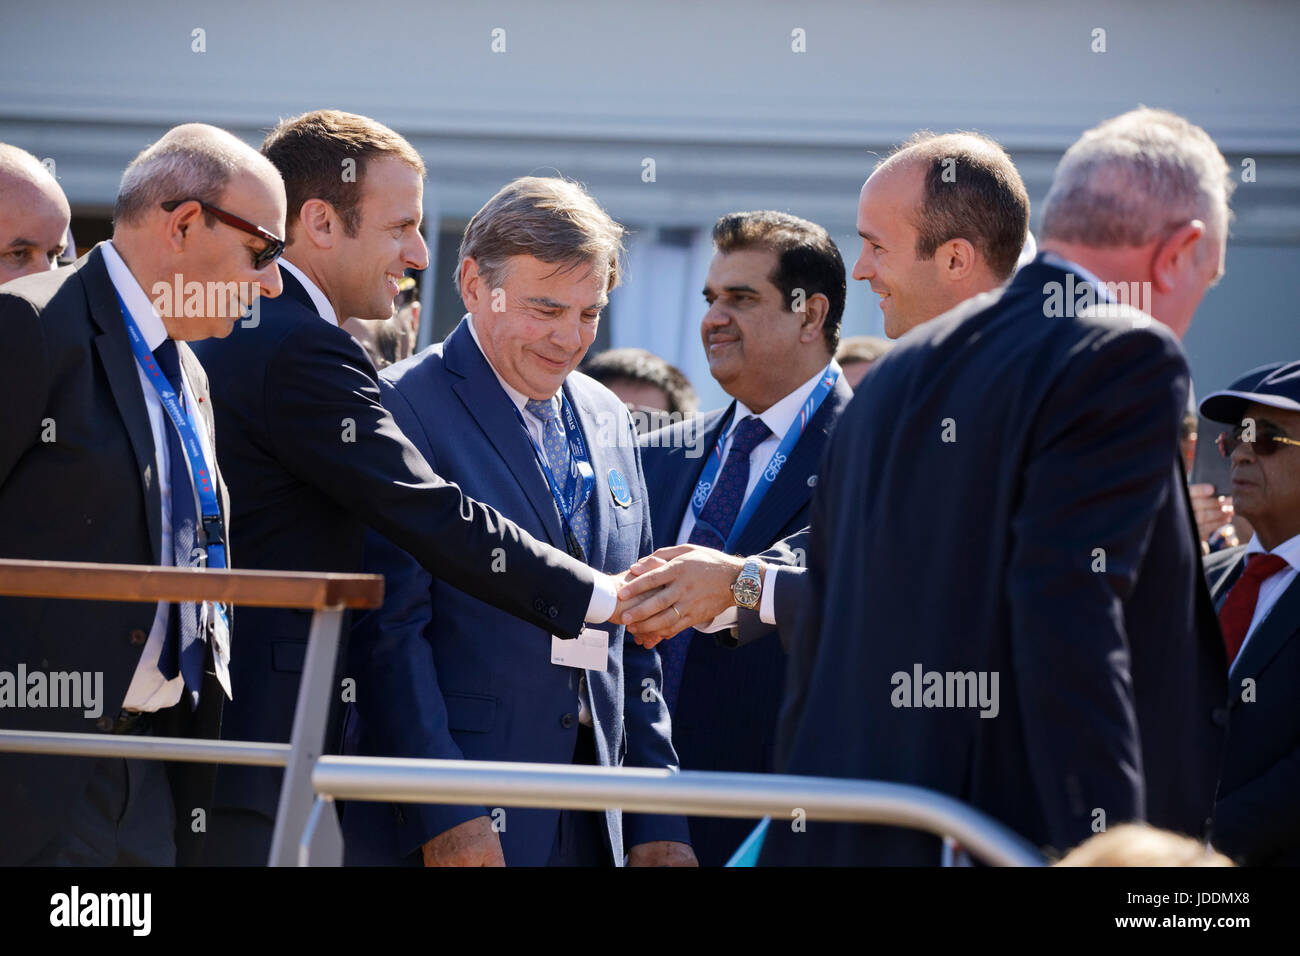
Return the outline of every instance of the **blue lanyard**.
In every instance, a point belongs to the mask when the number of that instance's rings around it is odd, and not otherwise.
[[[572,516],[588,502],[594,487],[594,471],[589,461],[584,440],[575,415],[562,389],[560,394],[570,452],[571,466],[562,489],[551,469],[544,450],[533,439],[517,406],[515,411],[533,447],[560,515],[569,552],[573,557],[583,560],[582,548],[572,530]]]
[[[183,407],[170,383],[159,368],[119,291],[117,296],[126,325],[132,349],[138,363],[155,389],[161,404],[179,434],[188,462],[191,485],[197,496],[206,549],[207,567],[226,568],[224,535],[221,521],[220,508],[213,484],[191,416]],[[171,483],[173,495],[177,493],[177,483],[174,477]],[[173,476],[178,463],[172,462]]]
[[[767,491],[775,481],[782,467],[788,459],[806,427],[834,386],[840,375],[840,367],[833,359],[802,407],[798,415],[787,431],[735,520],[725,547],[730,551]],[[720,437],[702,472],[691,499],[691,506],[697,522],[711,492],[723,459],[723,448],[729,434],[734,430],[734,426]]]

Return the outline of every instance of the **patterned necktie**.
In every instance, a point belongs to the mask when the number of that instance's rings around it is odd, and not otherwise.
[[[566,494],[572,483],[579,481],[566,432],[559,416],[556,399],[546,400],[528,400],[524,408],[543,424],[543,449],[553,477],[559,486],[562,494]],[[590,514],[587,501],[582,501],[568,520],[571,529],[582,552],[581,560],[591,553],[591,527]]]
[[[739,422],[733,432],[726,460],[707,497],[687,542],[725,551],[726,540],[730,535],[744,499],[750,476],[750,455],[758,445],[773,433],[758,417],[749,416]],[[662,661],[664,698],[671,713],[675,708],[690,642],[696,632],[691,628],[656,646]]]
[[[170,417],[164,414],[169,458],[173,561],[176,568],[198,567],[197,548],[198,544],[197,517],[188,459],[177,430]],[[181,674],[190,693],[192,706],[196,706],[203,675],[204,645],[200,639],[197,603],[175,603],[171,609],[167,632],[158,665],[163,676],[170,680]],[[167,378],[183,406],[185,401],[178,352],[175,342],[168,338],[152,352],[159,368]]]
[[[1246,566],[1238,580],[1234,583],[1219,611],[1219,619],[1224,639],[1228,663],[1230,667],[1243,645],[1255,612],[1262,583],[1276,573],[1288,567],[1286,560],[1277,555],[1256,552],[1248,556]]]

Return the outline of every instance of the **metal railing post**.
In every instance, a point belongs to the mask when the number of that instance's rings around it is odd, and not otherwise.
[[[282,784],[268,866],[296,866],[299,861],[299,848],[315,798],[311,775],[317,759],[322,755],[332,697],[332,686],[343,619],[342,608],[317,609],[313,616],[303,668],[290,743],[290,753]]]

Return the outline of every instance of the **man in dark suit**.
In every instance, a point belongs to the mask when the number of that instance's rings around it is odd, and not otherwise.
[[[1041,845],[1064,851],[1106,825],[1137,819],[1189,834],[1202,834],[1212,811],[1223,737],[1224,652],[1203,582],[1178,445],[1190,376],[1177,338],[1223,265],[1230,184],[1226,162],[1205,132],[1171,113],[1142,109],[1103,123],[1066,151],[1047,199],[1040,255],[999,292],[980,296],[912,330],[868,373],[832,437],[814,498],[809,545],[810,597],[793,647],[778,744],[778,768],[789,773],[905,782],[954,795]],[[941,843],[916,831],[817,822],[769,829],[761,863],[938,864]],[[1130,289],[1104,282],[1133,282],[1162,325],[1127,305],[1097,306]]]
[[[114,236],[68,268],[18,278],[0,289],[0,324],[7,336],[0,364],[6,422],[0,433],[0,555],[9,558],[184,566],[221,566],[228,508],[213,452],[213,424],[206,377],[184,340],[226,335],[256,292],[273,298],[281,287],[275,264],[285,219],[285,192],[278,173],[262,156],[226,132],[196,124],[175,128],[137,157],[125,173],[116,203]],[[211,606],[0,598],[0,672],[103,677],[92,707],[0,708],[0,726],[10,729],[215,737],[226,692],[229,637],[222,610]],[[0,754],[0,865],[167,865],[194,860],[211,791],[212,768],[190,763]],[[201,289],[203,306],[186,308],[187,292]]]
[[[805,525],[819,459],[831,426],[853,395],[832,359],[837,343],[845,296],[845,269],[838,250],[823,227],[782,212],[761,211],[724,215],[713,227],[715,253],[703,291],[708,307],[700,331],[713,376],[733,398],[732,404],[645,435],[640,440],[660,557],[685,556],[707,547],[717,562],[719,585],[732,609],[703,627],[721,634],[719,641],[689,630],[657,648],[664,663],[664,695],[672,712],[674,745],[684,769],[770,773],[775,725],[785,669],[785,654],[775,630],[767,624],[744,648],[735,649],[731,634],[738,606],[730,589],[744,569],[746,558]],[[703,866],[724,864],[754,824],[746,819],[691,817],[691,842]],[[764,569],[754,566],[761,590]],[[762,597],[751,610],[756,617]]]
[[[1282,365],[1247,390],[1230,390],[1209,395],[1201,404],[1203,417],[1227,426],[1218,444],[1231,464],[1231,487],[1237,511],[1251,523],[1256,533],[1247,545],[1221,551],[1204,558],[1206,576],[1221,624],[1229,666],[1228,733],[1223,772],[1216,801],[1214,843],[1241,863],[1252,865],[1300,865],[1300,813],[1296,809],[1300,787],[1300,709],[1295,706],[1294,690],[1300,682],[1300,435],[1300,361]]]
[[[469,493],[597,569],[622,570],[652,549],[649,506],[631,420],[617,395],[575,370],[596,335],[599,315],[618,280],[622,230],[579,185],[556,178],[524,177],[505,186],[471,219],[462,242],[458,286],[469,314],[445,342],[383,373],[383,398],[400,426],[427,461]],[[665,706],[650,689],[660,684],[658,655],[624,638],[622,627],[588,628],[579,642],[554,640],[549,622],[518,621],[431,575],[392,541],[373,533],[367,543],[367,568],[384,573],[388,586],[385,604],[358,622],[351,672],[357,676],[356,721],[349,729],[350,749],[376,755],[676,768]],[[677,865],[693,864],[684,818],[584,811],[354,803],[344,813],[345,842],[352,862],[419,865],[623,865]],[[411,707],[401,688],[414,687],[417,703]]]
[[[263,152],[284,175],[290,213],[284,269],[285,294],[226,340],[205,343],[196,349],[210,376],[218,424],[218,451],[232,494],[231,526],[242,568],[358,572],[367,524],[401,545],[441,579],[567,639],[577,636],[584,622],[605,622],[615,608],[613,580],[538,540],[436,475],[382,406],[375,369],[355,340],[337,326],[341,318],[382,319],[390,315],[404,269],[423,269],[429,261],[421,233],[423,162],[403,137],[367,118],[336,111],[319,111],[282,122],[263,143]],[[221,729],[225,739],[288,741],[311,617],[295,610],[249,609],[240,616],[240,653],[234,657],[233,678],[238,688]],[[282,773],[278,768],[220,768],[207,862],[263,865],[268,856]],[[344,674],[328,745],[337,746],[342,699],[350,696]]]

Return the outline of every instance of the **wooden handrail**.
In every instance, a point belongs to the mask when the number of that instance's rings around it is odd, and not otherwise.
[[[379,575],[244,570],[182,569],[163,566],[0,559],[0,594],[13,596],[142,602],[220,601],[239,606],[303,608],[377,608],[383,603],[384,579]]]

